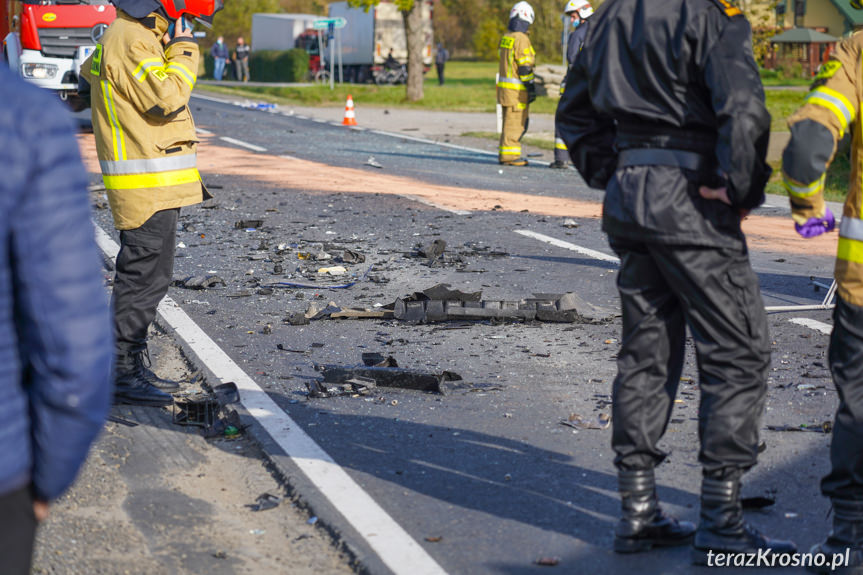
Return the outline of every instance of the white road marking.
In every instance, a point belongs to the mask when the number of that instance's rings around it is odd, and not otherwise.
[[[221,382],[234,382],[240,391],[242,403],[309,479],[359,533],[387,566],[397,575],[446,575],[444,569],[391,517],[298,425],[169,297],[164,297],[158,309],[161,316],[207,365]],[[96,242],[108,256],[114,258],[120,247],[100,226],[96,225]]]
[[[248,143],[232,138],[222,136],[224,137],[220,137],[221,140],[238,146],[244,147],[251,150],[259,152],[267,152],[267,149],[253,144]]]
[[[439,205],[429,200],[419,196],[404,194],[398,194],[402,197],[443,211],[458,215],[469,215],[474,213],[468,210],[462,210],[454,209]]]
[[[200,134],[208,136],[212,136],[213,134],[214,133],[205,129],[196,127],[196,132]]]
[[[830,335],[832,332],[833,327],[831,325],[815,320],[807,318],[793,318],[788,321],[795,324],[810,328],[823,334]]]
[[[277,156],[282,159],[293,160],[299,160],[298,158],[288,155],[285,154]]]
[[[612,262],[618,264],[620,263],[619,258],[594,250],[580,246],[542,234],[528,230],[514,230],[515,233],[541,241],[552,245],[570,250],[589,257],[603,261]]]

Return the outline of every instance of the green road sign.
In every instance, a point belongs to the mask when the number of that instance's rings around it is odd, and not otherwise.
[[[331,24],[336,28],[343,28],[347,25],[347,20],[343,18],[340,17],[336,18],[319,19],[314,21],[311,28],[318,30],[322,30],[327,29]]]

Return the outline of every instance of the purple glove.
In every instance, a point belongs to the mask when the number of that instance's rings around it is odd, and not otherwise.
[[[795,223],[795,229],[798,234],[804,238],[812,238],[835,229],[835,218],[829,208],[825,208],[825,214],[823,218],[809,218],[806,223],[802,225]]]

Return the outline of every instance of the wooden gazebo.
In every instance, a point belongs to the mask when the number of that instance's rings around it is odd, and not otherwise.
[[[804,74],[810,77],[815,75],[820,65],[827,60],[830,53],[834,48],[838,38],[810,28],[793,28],[773,37],[770,41],[772,50],[767,64],[767,68],[775,68],[779,65],[789,62],[800,62]]]

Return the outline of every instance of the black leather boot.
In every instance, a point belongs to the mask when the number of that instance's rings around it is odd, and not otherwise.
[[[825,556],[825,565],[818,567],[813,565],[808,567],[809,571],[822,574],[833,573],[840,575],[863,575],[863,501],[831,499],[833,507],[833,530],[825,541],[812,547],[810,551],[813,555],[821,554]],[[835,570],[833,566],[834,558],[838,561]],[[843,566],[837,565],[839,560]]]
[[[653,468],[644,470],[620,470],[618,474],[619,490],[622,500],[622,516],[615,529],[614,550],[619,553],[633,553],[647,551],[656,546],[676,546],[690,543],[695,527],[692,523],[678,520],[665,514],[661,509],[656,494]]]
[[[143,364],[135,354],[126,352],[118,352],[116,357],[115,374],[114,404],[124,404],[161,407],[173,404],[173,398],[168,394],[161,391],[152,385],[144,375]]]
[[[154,387],[168,393],[174,393],[180,390],[180,384],[175,381],[162,378],[155,374],[150,368],[152,364],[149,355],[148,350],[145,345],[144,349],[135,353],[135,361],[140,364],[140,368],[142,371],[142,376]]]
[[[702,485],[700,523],[695,535],[692,553],[692,562],[697,565],[708,565],[708,552],[721,553],[757,553],[764,549],[769,549],[771,555],[778,555],[795,553],[797,549],[795,544],[790,541],[768,539],[753,527],[744,521],[742,505],[740,498],[740,473],[726,479],[715,479],[704,476]]]

